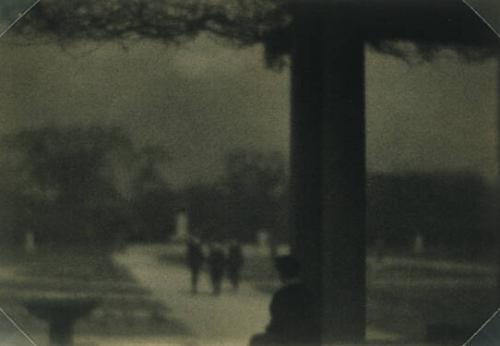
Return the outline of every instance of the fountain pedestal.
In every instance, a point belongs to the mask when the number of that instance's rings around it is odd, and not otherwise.
[[[50,298],[34,298],[25,300],[24,305],[32,315],[45,321],[49,324],[49,338],[51,346],[73,346],[73,331],[76,321],[88,315],[99,303],[98,299],[90,298],[63,298],[52,297]]]

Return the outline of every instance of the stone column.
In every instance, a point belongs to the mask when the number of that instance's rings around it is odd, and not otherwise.
[[[320,311],[322,342],[326,344],[342,341],[361,341],[365,339],[366,315],[365,217],[366,211],[365,182],[366,176],[365,157],[364,78],[364,46],[362,38],[353,23],[356,13],[348,6],[327,6],[323,4],[312,5],[302,2],[296,9],[293,27],[292,72],[292,153],[291,161],[292,218],[295,235],[293,250],[304,266],[303,277],[315,294]]]
[[[497,270],[496,268],[497,284],[496,295],[497,305],[500,305],[500,228],[500,216],[499,218],[500,210],[500,54],[497,58],[497,126],[497,177],[495,187],[493,226],[495,229],[496,243],[495,250],[496,248]]]

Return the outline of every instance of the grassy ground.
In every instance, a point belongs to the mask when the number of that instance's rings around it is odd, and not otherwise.
[[[102,304],[89,316],[81,320],[76,327],[76,335],[130,336],[151,335],[168,336],[183,335],[188,332],[181,323],[170,318],[168,308],[159,304],[148,291],[138,286],[128,273],[113,262],[108,252],[100,249],[41,249],[32,255],[9,255],[4,251],[0,258],[0,306],[24,328],[34,334],[47,334],[47,325],[29,314],[17,298],[53,292],[68,294],[79,294],[83,292],[102,299]],[[426,259],[413,257],[385,263],[375,271],[369,265],[368,280],[368,323],[373,326],[401,334],[412,341],[425,339],[426,329],[431,325],[447,324],[461,327],[464,331],[478,327],[495,309],[495,289],[491,282],[493,272],[489,266],[446,265],[435,266]],[[278,286],[270,255],[257,251],[246,251],[243,279],[251,283],[258,289],[272,294]],[[160,260],[185,266],[184,248],[180,247],[175,251],[165,251]],[[0,317],[0,334],[12,330],[12,326]]]
[[[380,265],[376,272],[370,264],[368,272],[367,315],[369,325],[400,334],[411,340],[424,340],[428,331],[435,325],[445,325],[440,329],[445,329],[448,324],[452,329],[456,327],[466,335],[479,327],[496,309],[495,299],[494,272],[493,268],[481,264],[476,266],[467,267],[467,262],[449,262],[453,264],[435,266],[431,261],[440,260],[434,256],[430,258],[407,256],[405,260],[395,261]],[[269,256],[254,251],[247,253],[245,265],[242,275],[243,279],[253,284],[257,289],[270,293],[274,292],[279,285]],[[163,254],[160,260],[185,266],[185,261],[183,252]]]
[[[136,336],[141,335],[178,335],[186,332],[183,324],[169,318],[167,308],[151,297],[151,293],[138,285],[125,270],[114,263],[110,253],[105,249],[73,248],[53,249],[39,249],[33,254],[13,253],[3,252],[0,261],[0,305],[15,321],[32,334],[47,334],[47,324],[29,314],[23,302],[35,299],[42,299],[48,295],[70,297],[85,295],[99,300],[101,304],[76,324],[75,335],[103,335],[107,336],[122,335]],[[0,317],[0,334],[12,331],[12,325]]]

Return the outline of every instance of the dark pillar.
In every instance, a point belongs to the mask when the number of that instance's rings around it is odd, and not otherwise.
[[[497,306],[500,306],[500,228],[500,167],[500,54],[497,57],[497,176],[496,180],[495,189],[493,218],[493,225],[495,233],[496,247],[495,245],[497,265],[496,272],[497,281],[496,294],[496,300]]]
[[[365,253],[365,170],[364,75],[364,47],[362,38],[354,23],[355,11],[347,6],[312,5],[303,2],[295,8],[292,60],[292,156],[291,160],[292,218],[296,236],[294,240],[293,250],[303,263],[303,276],[317,297],[320,310],[322,340],[324,344],[340,341],[364,341],[366,324]]]

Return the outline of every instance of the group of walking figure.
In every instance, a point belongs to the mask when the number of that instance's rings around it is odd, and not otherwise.
[[[235,240],[231,240],[228,244],[223,244],[219,242],[212,242],[208,244],[208,255],[205,254],[201,240],[195,237],[190,237],[187,246],[187,263],[191,272],[191,292],[195,295],[198,291],[198,285],[201,271],[206,263],[212,288],[213,295],[220,295],[222,289],[222,285],[225,275],[229,279],[234,291],[238,290],[241,276],[241,272],[244,262],[243,254],[241,246],[239,242]]]
[[[275,257],[274,262],[282,287],[274,293],[269,308],[271,319],[263,332],[251,336],[248,346],[307,346],[319,344],[319,327],[318,312],[314,297],[300,278],[300,266],[298,261],[289,255]],[[223,278],[227,275],[235,291],[239,288],[240,275],[243,264],[243,256],[241,246],[238,241],[232,241],[228,244],[213,242],[208,245],[208,257],[204,254],[202,241],[194,237],[189,237],[187,251],[187,261],[191,271],[192,292],[197,293],[199,277],[203,266],[206,262],[214,295],[220,295]]]

